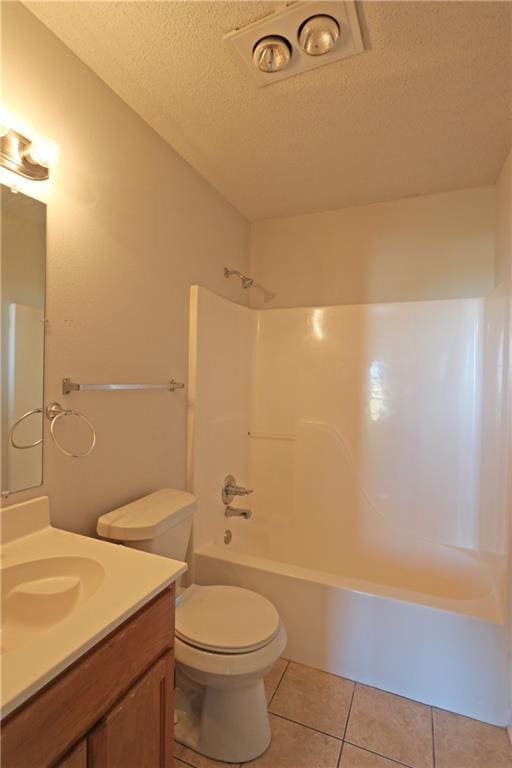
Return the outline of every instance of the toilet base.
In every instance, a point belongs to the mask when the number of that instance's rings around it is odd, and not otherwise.
[[[226,762],[236,763],[247,762],[255,759],[265,752],[270,743],[271,733],[264,688],[262,679],[248,681],[239,687],[222,688],[201,686],[189,678],[185,671],[177,667],[175,704],[177,720],[175,727],[175,737],[176,741],[209,758]]]

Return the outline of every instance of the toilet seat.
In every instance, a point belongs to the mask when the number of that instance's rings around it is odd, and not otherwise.
[[[176,622],[175,631],[177,638],[191,647],[212,653],[225,654],[242,654],[256,651],[270,644],[278,634],[280,627],[279,615],[272,603],[257,593],[239,587],[221,586],[203,586],[193,585],[184,592],[181,603],[176,609]]]
[[[277,635],[269,643],[254,651],[243,653],[225,653],[213,652],[194,647],[176,637],[175,642],[175,656],[177,665],[185,668],[195,676],[200,673],[215,676],[220,680],[224,679],[221,684],[226,686],[226,681],[231,681],[236,678],[243,679],[262,677],[282,654],[286,646],[287,637],[284,625],[280,623]]]

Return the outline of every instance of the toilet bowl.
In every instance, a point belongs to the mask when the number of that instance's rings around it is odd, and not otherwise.
[[[255,759],[267,749],[271,738],[263,678],[282,653],[286,645],[286,632],[273,605],[263,597],[251,591],[237,587],[193,585],[185,591],[181,605],[177,607],[175,651],[176,663],[176,712],[175,739],[203,755],[217,760],[238,763]]]
[[[212,759],[235,763],[249,762],[267,750],[271,737],[263,679],[286,647],[286,631],[273,604],[261,595],[241,587],[225,586],[202,586],[194,584],[180,591],[176,607],[175,642],[176,680],[175,713],[175,737],[177,741]],[[185,559],[191,532],[196,499],[192,494],[172,489],[163,489],[132,503],[108,513],[98,519],[97,532],[101,536],[141,550],[181,560]]]

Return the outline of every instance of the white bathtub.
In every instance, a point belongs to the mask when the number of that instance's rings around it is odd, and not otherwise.
[[[228,546],[221,541],[203,546],[194,553],[193,577],[200,584],[222,583],[250,588],[266,596],[276,605],[287,628],[289,640],[286,655],[290,659],[432,705],[501,726],[509,724],[507,688],[507,634],[503,619],[503,576],[500,563],[463,550],[419,542],[413,551],[408,541],[402,556],[389,563],[373,552],[348,553],[338,559],[336,572],[326,556],[324,570],[269,558],[268,553],[273,550],[263,525],[234,519],[229,523],[234,535]]]
[[[199,499],[194,521],[193,576],[199,583],[245,585],[274,601],[288,629],[288,658],[415,699],[499,725],[509,723],[508,691],[505,569],[507,532],[505,445],[506,421],[503,343],[508,307],[501,297],[327,307],[254,310],[234,304],[198,287],[192,289],[190,330],[188,487]],[[227,472],[257,492],[242,502],[251,506],[252,520],[226,519],[219,491]],[[226,547],[221,534],[229,526],[233,542]]]

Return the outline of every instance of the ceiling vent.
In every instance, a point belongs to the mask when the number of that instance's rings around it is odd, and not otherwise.
[[[298,2],[249,25],[225,35],[225,39],[231,42],[253,77],[258,86],[265,86],[281,80],[362,52],[364,48],[354,0],[335,0],[328,2],[314,0],[310,2]]]

